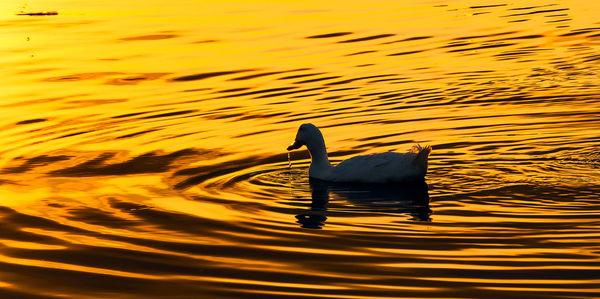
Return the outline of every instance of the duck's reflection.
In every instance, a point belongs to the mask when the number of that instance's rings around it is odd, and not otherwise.
[[[312,196],[312,200],[309,210],[296,216],[297,219],[302,228],[307,228],[320,229],[324,224],[327,218],[326,216],[327,206],[329,202],[330,192],[345,200],[347,204],[357,211],[366,211],[392,213],[400,213],[410,215],[412,220],[419,221],[431,221],[430,216],[432,212],[429,206],[428,186],[425,181],[414,182],[399,184],[351,184],[333,183],[310,178],[310,184]]]

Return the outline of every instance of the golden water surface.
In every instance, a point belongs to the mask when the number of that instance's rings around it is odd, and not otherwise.
[[[600,294],[600,2],[594,1],[229,1],[138,1],[2,0],[0,12],[0,296],[48,298],[228,298],[232,297],[399,298],[590,298]],[[426,183],[394,186],[339,186],[307,181],[308,152],[292,152],[290,169],[285,149],[303,122],[311,122],[322,128],[333,163],[358,154],[392,151],[404,152],[417,142],[433,146]]]

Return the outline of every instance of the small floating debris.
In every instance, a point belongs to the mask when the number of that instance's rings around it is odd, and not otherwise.
[[[58,15],[58,12],[56,11],[43,11],[41,12],[23,12],[17,13],[17,15],[26,16],[45,16]]]

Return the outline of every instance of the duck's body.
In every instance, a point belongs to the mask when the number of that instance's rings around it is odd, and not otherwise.
[[[299,129],[294,143],[288,147],[288,150],[296,149],[306,144],[311,156],[311,164],[309,170],[309,177],[334,182],[384,183],[417,180],[423,180],[426,174],[428,166],[428,156],[431,150],[430,146],[422,147],[418,145],[413,147],[408,153],[400,153],[390,152],[358,156],[343,161],[334,167],[329,161],[323,137],[321,133],[317,127],[311,124],[303,124]]]

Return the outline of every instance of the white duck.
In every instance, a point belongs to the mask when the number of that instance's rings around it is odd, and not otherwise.
[[[431,150],[430,146],[422,147],[416,144],[408,153],[401,153],[389,152],[366,155],[356,156],[341,162],[337,166],[333,166],[329,161],[323,136],[319,129],[313,124],[308,123],[300,125],[294,143],[287,147],[288,151],[300,148],[301,146],[306,145],[310,153],[311,159],[311,164],[309,168],[309,177],[326,181],[339,182],[383,183],[407,181],[423,180],[426,174],[428,166],[428,157]]]

